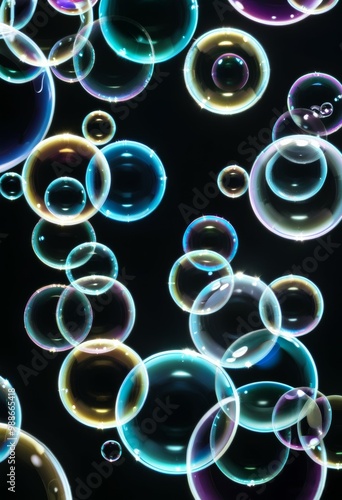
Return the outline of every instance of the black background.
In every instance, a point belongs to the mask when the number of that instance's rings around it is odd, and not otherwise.
[[[210,171],[216,175],[228,163],[235,161],[250,172],[255,157],[270,141],[269,131],[272,119],[283,113],[289,88],[296,79],[306,73],[317,71],[342,79],[342,37],[340,27],[342,3],[324,15],[316,15],[289,26],[266,26],[243,17],[226,2],[204,1],[199,0],[199,20],[193,40],[208,30],[225,26],[245,30],[261,43],[269,57],[271,72],[269,84],[263,97],[250,109],[232,116],[222,116],[200,109],[188,93],[184,84],[183,67],[187,49],[172,59],[156,66],[154,80],[158,85],[129,102],[114,105],[94,99],[78,84],[67,84],[56,79],[56,110],[48,136],[64,132],[81,135],[82,120],[87,113],[95,109],[102,109],[111,113],[117,124],[116,140],[129,139],[144,143],[156,151],[163,162],[168,177],[165,195],[159,207],[145,219],[128,224],[106,219],[99,213],[90,220],[96,232],[97,240],[109,246],[116,254],[125,283],[134,298],[137,313],[135,326],[126,343],[144,358],[162,350],[193,347],[188,330],[188,315],[180,310],[169,295],[167,283],[171,266],[182,253],[182,236],[189,222],[200,215],[218,215],[229,220],[237,231],[239,242],[238,252],[232,263],[234,270],[260,276],[267,284],[311,256],[319,243],[315,240],[297,242],[280,238],[263,227],[252,211],[247,194],[238,199],[230,199],[220,194],[208,197],[208,184],[213,182]],[[67,353],[59,353],[25,383],[18,369],[19,364],[32,367],[33,350],[41,352],[29,339],[23,325],[23,312],[29,296],[40,287],[56,282],[67,283],[63,272],[50,269],[37,259],[31,247],[31,233],[38,219],[22,197],[14,202],[0,198],[0,257],[2,298],[0,304],[1,326],[0,375],[10,380],[20,398],[23,414],[23,428],[48,446],[60,462],[68,478],[74,496],[79,477],[83,482],[94,469],[92,463],[101,463],[100,446],[105,439],[118,437],[116,429],[100,431],[81,425],[66,412],[58,396],[57,383],[59,368]],[[341,246],[308,274],[323,294],[325,307],[322,320],[315,330],[301,339],[313,355],[319,373],[319,390],[325,394],[341,394]],[[86,497],[92,499],[178,497],[192,499],[185,477],[169,476],[152,471],[135,462],[124,448],[123,458],[107,479]],[[323,498],[338,498],[337,489],[341,487],[341,473],[330,469]],[[342,243],[341,225],[328,234],[334,244]],[[327,138],[338,148],[342,148],[342,134],[340,130]],[[194,202],[194,191],[204,193],[206,200],[200,208]],[[248,147],[249,137],[257,137],[258,148]],[[12,170],[21,173],[22,163]],[[189,208],[188,218],[184,216],[185,205]],[[282,490],[278,498],[288,498]]]

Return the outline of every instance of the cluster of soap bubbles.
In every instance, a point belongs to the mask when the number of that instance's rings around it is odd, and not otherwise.
[[[181,243],[182,252],[169,271],[168,288],[173,303],[188,315],[188,337],[193,349],[176,349],[154,353],[144,360],[127,342],[137,319],[134,298],[119,278],[119,264],[114,250],[98,241],[90,220],[96,213],[119,222],[136,222],[154,212],[162,202],[166,188],[166,173],[162,160],[148,145],[128,139],[116,140],[116,124],[110,113],[98,108],[84,116],[79,136],[68,131],[48,136],[56,105],[55,80],[79,86],[101,104],[128,101],[141,93],[151,81],[156,63],[163,63],[184,51],[184,82],[190,97],[203,109],[213,114],[234,115],[253,107],[263,96],[269,83],[270,67],[265,49],[249,32],[221,26],[192,39],[197,27],[199,7],[196,0],[151,0],[146,9],[140,1],[87,0],[68,2],[51,0],[43,12],[48,21],[39,28],[39,41],[35,41],[40,2],[19,3],[7,0],[0,6],[0,90],[5,106],[0,127],[0,194],[9,201],[24,197],[29,208],[39,217],[31,238],[33,252],[43,265],[64,273],[59,283],[44,284],[28,297],[22,320],[29,339],[40,348],[52,353],[67,351],[57,381],[59,398],[68,415],[80,424],[95,429],[117,429],[121,442],[111,439],[104,442],[99,451],[107,462],[117,462],[125,449],[142,465],[164,474],[186,476],[194,499],[259,498],[266,484],[269,498],[275,498],[289,481],[295,481],[301,499],[320,499],[329,469],[341,468],[341,437],[338,418],[342,408],[342,395],[323,395],[318,389],[318,375],[313,357],[300,338],[315,330],[325,313],[321,291],[311,280],[297,275],[283,275],[269,283],[235,270],[233,260],[239,248],[238,233],[230,222],[219,215],[204,215],[188,224]],[[319,237],[334,228],[342,218],[342,153],[326,139],[342,126],[342,83],[332,75],[315,72],[301,76],[288,91],[288,111],[279,118],[272,129],[272,141],[255,160],[250,173],[233,161],[220,170],[217,182],[221,194],[234,199],[248,192],[252,208],[259,221],[277,236],[298,241]],[[21,405],[9,381],[0,377],[0,462],[9,461],[15,447],[17,473],[28,478],[36,498],[72,499],[70,487],[60,463],[46,446],[21,428]],[[338,0],[228,1],[236,10],[253,21],[269,25],[287,25],[333,9]],[[17,420],[8,420],[9,403]],[[23,163],[21,174],[10,171]],[[56,25],[58,37],[50,39]]]

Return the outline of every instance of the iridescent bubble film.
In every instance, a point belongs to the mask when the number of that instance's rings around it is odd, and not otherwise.
[[[182,243],[184,253],[196,250],[212,250],[222,255],[229,261],[233,260],[238,248],[238,236],[232,224],[222,217],[210,215],[205,215],[191,222],[184,233]]]
[[[305,74],[297,79],[292,85],[289,90],[287,99],[287,103],[289,111],[299,108],[307,108],[316,112],[322,120],[327,134],[331,134],[337,131],[342,125],[342,83],[334,76],[326,73],[315,72]]]
[[[101,110],[93,111],[86,115],[82,123],[82,132],[85,138],[97,145],[104,145],[111,141],[115,135],[116,129],[116,124],[114,119],[108,112]]]
[[[241,1],[235,0],[228,0],[229,3],[241,14],[251,20],[262,24],[278,26],[293,24],[302,20],[310,14],[304,13],[295,8],[286,0],[282,1],[282,0],[275,2],[271,0],[245,0]]]
[[[85,189],[83,185],[78,180],[71,177],[63,176],[52,181],[47,187],[44,197],[44,201],[47,208],[52,215],[54,215],[62,220],[75,218],[84,210],[87,200]]]
[[[101,454],[104,459],[110,462],[114,462],[120,459],[122,454],[122,449],[121,445],[118,441],[114,440],[107,440],[102,444],[101,449]]]
[[[285,199],[276,195],[267,182],[266,171],[269,161],[273,162],[279,153],[283,139],[279,139],[263,149],[254,162],[250,175],[250,184],[249,195],[252,208],[256,216],[263,225],[272,232],[284,238],[295,240],[306,240],[318,237],[332,230],[340,221],[342,214],[342,189],[340,164],[342,157],[340,150],[331,143],[319,137],[306,136],[307,141],[315,141],[314,152],[320,151],[324,154],[327,164],[327,172],[325,181],[317,193],[298,203],[289,199]],[[290,136],[292,142],[298,141],[302,145],[303,135]]]
[[[263,95],[267,87],[270,74],[270,68],[268,58],[261,44],[250,34],[234,28],[218,28],[202,34],[191,46],[186,55],[184,66],[184,76],[187,89],[191,96],[200,107],[217,114],[228,115],[239,113],[253,106]],[[226,52],[227,45],[232,52]]]
[[[217,184],[219,188],[221,193],[229,198],[237,198],[241,196],[247,192],[249,185],[249,175],[247,171],[243,168],[235,164],[231,164],[224,167],[219,173],[217,179]]]

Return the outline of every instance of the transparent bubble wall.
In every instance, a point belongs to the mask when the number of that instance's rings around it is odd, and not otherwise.
[[[0,305],[3,344],[0,363],[0,498],[63,500],[178,497],[190,500],[263,500],[286,499],[315,500],[337,498],[342,485],[342,411],[340,310],[341,304],[342,132],[341,3],[337,0],[72,0],[0,0],[0,260],[3,288]]]

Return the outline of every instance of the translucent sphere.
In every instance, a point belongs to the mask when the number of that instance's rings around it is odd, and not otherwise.
[[[196,101],[200,107],[217,114],[228,115],[241,112],[253,106],[262,96],[268,84],[270,69],[267,56],[263,48],[257,40],[249,34],[243,31],[231,28],[218,28],[205,33],[196,39],[188,51],[185,59],[184,70],[185,84],[190,95]],[[229,46],[230,52],[226,51]]]
[[[93,143],[97,145],[102,145],[106,144],[112,140],[115,134],[116,130],[116,124],[112,116],[108,113],[99,109],[98,111],[94,111],[87,114],[83,121],[82,126],[82,131],[85,138],[89,140]]]
[[[0,176],[0,194],[5,198],[11,200],[15,200],[21,197],[23,194],[22,178],[20,174],[13,172],[6,172]]]
[[[217,183],[221,193],[229,198],[237,198],[241,196],[247,192],[249,185],[249,175],[245,169],[235,164],[231,164],[223,168],[219,173],[217,179]]]

